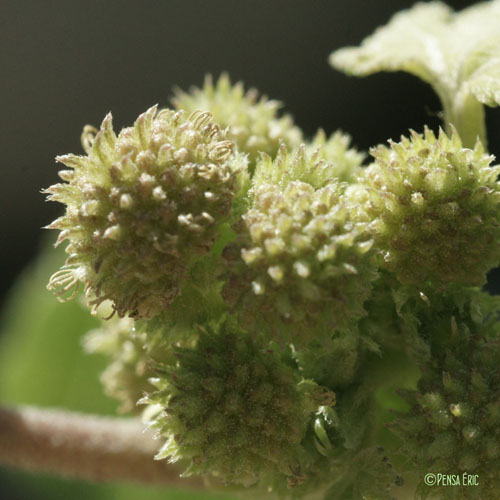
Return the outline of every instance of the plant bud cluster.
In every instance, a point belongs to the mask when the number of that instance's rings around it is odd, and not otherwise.
[[[109,364],[103,372],[101,378],[106,394],[120,402],[118,410],[123,413],[140,411],[136,404],[146,393],[154,390],[154,386],[150,383],[150,378],[154,376],[154,367],[157,363],[169,360],[172,355],[170,349],[166,348],[160,336],[150,336],[146,340],[146,334],[136,327],[132,318],[114,318],[102,322],[101,327],[90,331],[84,336],[84,347],[87,352],[102,354],[110,359]]]
[[[278,151],[280,144],[285,144],[287,148],[293,149],[299,146],[302,141],[302,133],[299,128],[294,125],[292,119],[288,114],[279,118],[278,113],[281,106],[280,102],[273,100],[268,100],[265,96],[259,97],[259,93],[255,89],[245,90],[241,82],[232,85],[228,74],[222,74],[215,84],[210,76],[206,78],[202,88],[195,88],[189,93],[178,90],[172,101],[175,107],[190,112],[200,109],[206,110],[212,113],[216,122],[223,128],[228,128],[228,138],[233,141],[240,152],[248,154],[252,167],[262,152],[274,157]]]
[[[228,262],[235,262],[233,266],[229,265],[232,273],[227,283],[227,296],[248,320],[260,318],[272,325],[275,320],[283,320],[286,324],[283,329],[286,341],[301,345],[310,340],[312,335],[318,335],[317,322],[321,316],[326,323],[321,324],[325,337],[337,326],[344,326],[363,314],[363,304],[371,292],[370,282],[377,276],[370,258],[372,243],[349,216],[347,205],[342,196],[342,188],[336,181],[318,189],[305,182],[291,181],[283,188],[275,184],[263,184],[255,188],[252,206],[243,217],[239,238],[241,257],[227,252]]]
[[[307,392],[301,389],[301,378],[298,373],[281,361],[278,355],[252,336],[247,335],[226,321],[220,327],[201,332],[195,347],[175,348],[176,364],[157,366],[158,378],[154,381],[160,389],[147,397],[146,402],[158,405],[164,410],[154,417],[153,424],[168,439],[156,458],[168,458],[172,463],[181,460],[188,464],[185,474],[207,473],[224,482],[248,486],[257,482],[264,476],[273,473],[290,474],[290,466],[304,436],[308,422],[308,416],[318,406]]]
[[[116,136],[108,114],[99,131],[86,126],[82,139],[86,156],[66,155],[57,159],[72,169],[59,172],[64,182],[48,188],[49,198],[66,204],[66,213],[48,227],[61,230],[58,243],[68,240],[66,265],[51,278],[49,285],[62,298],[75,296],[81,282],[94,309],[105,301],[118,316],[86,337],[86,349],[108,355],[110,363],[102,378],[107,393],[119,400],[125,412],[134,409],[138,400],[145,404],[144,417],[164,443],[156,458],[180,463],[185,475],[202,474],[211,484],[250,488],[250,493],[300,499],[314,492],[332,500],[391,500],[391,489],[403,482],[377,444],[388,437],[380,428],[389,413],[382,396],[394,388],[392,366],[401,371],[401,382],[417,389],[403,394],[411,409],[402,411],[391,427],[403,440],[403,453],[417,471],[477,471],[482,480],[481,498],[492,500],[500,489],[500,387],[499,300],[480,290],[486,272],[500,262],[500,171],[478,141],[474,149],[464,148],[457,133],[434,135],[430,130],[372,149],[373,165],[362,167],[363,155],[350,147],[350,138],[339,131],[328,137],[322,130],[308,143],[288,116],[278,118],[279,103],[263,98],[222,76],[214,86],[210,79],[189,95],[179,90],[174,101],[177,110],[151,108]],[[444,499],[458,490],[442,491]],[[418,364],[423,372],[417,386]]]
[[[207,112],[184,113],[167,110],[157,111],[155,106],[138,118],[133,127],[123,129],[117,137],[114,133],[110,114],[106,117],[96,135],[86,128],[82,140],[88,156],[64,155],[57,160],[73,169],[59,172],[65,183],[53,186],[47,190],[50,199],[67,204],[66,213],[48,227],[62,230],[57,243],[69,239],[67,265],[52,277],[50,285],[61,297],[80,281],[84,283],[91,304],[97,305],[109,298],[119,316],[128,315],[137,318],[148,318],[166,309],[178,293],[193,259],[209,253],[218,235],[221,224],[228,220],[237,184],[238,169],[246,165],[232,155],[232,144]]]
[[[363,170],[361,166],[366,155],[353,148],[350,148],[351,138],[350,136],[339,131],[334,132],[328,138],[324,130],[320,129],[315,135],[310,143],[306,143],[306,149],[315,154],[318,159],[326,161],[330,166],[327,179],[336,178],[342,182],[354,183]]]
[[[500,167],[490,167],[493,157],[486,154],[479,141],[473,150],[464,148],[456,132],[450,139],[441,129],[438,138],[427,128],[423,136],[413,132],[410,139],[403,136],[400,143],[390,142],[390,147],[380,145],[370,151],[376,162],[365,170],[361,185],[353,188],[352,203],[359,205],[359,218],[368,222],[376,245],[382,253],[385,267],[396,274],[402,283],[422,286],[426,283],[436,286],[452,282],[467,285],[484,285],[486,272],[500,262],[500,185],[497,179]]]
[[[418,390],[402,393],[403,397],[410,406],[409,413],[399,417],[392,425],[394,432],[402,438],[404,453],[409,461],[409,467],[422,472],[435,471],[448,475],[477,474],[480,479],[479,486],[473,488],[457,488],[452,491],[444,486],[435,490],[441,498],[457,500],[479,498],[493,499],[500,489],[500,479],[498,472],[500,465],[500,371],[500,344],[498,338],[491,340],[484,338],[480,329],[472,332],[456,331],[451,335],[442,355],[437,354],[422,367],[422,377],[418,385]]]
[[[101,328],[89,331],[86,335],[84,345],[87,352],[105,354],[112,360],[100,377],[106,393],[120,402],[119,411],[128,412],[135,410],[137,401],[143,396],[145,390],[151,390],[152,386],[148,383],[148,378],[152,375],[150,369],[144,347],[143,342],[132,333],[133,320],[129,318],[113,318],[101,326]]]

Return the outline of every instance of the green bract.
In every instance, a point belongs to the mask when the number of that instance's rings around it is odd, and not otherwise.
[[[423,136],[413,132],[410,139],[402,137],[400,144],[390,141],[390,147],[379,146],[371,150],[376,162],[365,170],[362,186],[354,186],[351,201],[359,205],[359,218],[369,223],[369,231],[375,240],[375,244],[382,252],[385,266],[397,275],[401,282],[422,286],[428,284],[439,285],[452,282],[470,285],[484,284],[486,272],[500,262],[500,185],[497,181],[500,168],[490,166],[493,157],[486,154],[479,142],[473,150],[464,148],[456,132],[450,139],[441,130],[438,138],[427,128]]]
[[[188,466],[185,474],[206,473],[223,482],[250,485],[271,474],[292,475],[291,468],[308,424],[308,416],[318,405],[302,386],[299,374],[281,361],[278,354],[266,347],[265,343],[225,321],[221,326],[202,331],[195,346],[174,349],[176,363],[157,367],[157,377],[154,381],[159,390],[149,395],[145,401],[159,406],[162,411],[153,416],[153,424],[167,440],[156,458],[169,458],[173,463],[180,460]]]
[[[239,151],[248,154],[252,166],[262,151],[274,157],[282,141],[288,148],[296,148],[302,140],[302,133],[294,124],[289,114],[279,118],[278,111],[281,106],[279,102],[274,100],[269,100],[264,96],[259,98],[259,93],[254,89],[245,91],[242,82],[232,85],[228,75],[223,73],[214,85],[211,76],[207,77],[202,88],[194,88],[189,94],[177,89],[173,102],[176,108],[190,112],[200,109],[209,111],[214,115],[214,119],[221,127],[228,128],[228,137],[235,142]]]
[[[68,183],[53,186],[47,190],[50,199],[67,204],[66,214],[48,226],[62,230],[57,243],[69,239],[67,265],[52,277],[49,287],[58,290],[59,296],[79,282],[83,282],[91,303],[97,305],[108,298],[120,316],[151,317],[167,308],[177,294],[193,259],[209,253],[223,223],[229,219],[233,198],[236,192],[239,169],[245,168],[245,163],[232,153],[232,145],[207,112],[195,112],[190,115],[169,110],[158,111],[155,106],[138,118],[134,127],[123,129],[117,137],[113,131],[110,114],[105,119],[98,133],[86,127],[82,140],[88,156],[64,155],[57,159],[73,170],[64,170],[59,174]]]
[[[382,71],[407,71],[421,78],[432,86],[439,96],[443,105],[445,126],[451,132],[450,124],[457,129],[467,147],[473,147],[478,137],[486,145],[486,135],[483,104],[497,107],[500,103],[500,0],[480,3],[456,14],[442,2],[419,3],[410,9],[396,14],[388,24],[363,41],[359,48],[352,47],[341,49],[330,56],[330,63],[335,67],[355,76],[363,76]]]

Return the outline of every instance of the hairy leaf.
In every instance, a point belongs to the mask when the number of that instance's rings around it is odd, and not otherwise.
[[[500,0],[481,3],[457,13],[441,2],[419,3],[412,8],[396,14],[386,25],[364,40],[359,47],[347,47],[334,52],[330,57],[330,65],[351,75],[364,76],[380,71],[405,71],[417,76],[434,87],[444,107],[446,125],[454,124],[468,147],[473,146],[478,135],[484,143],[484,112],[480,103],[496,107],[500,102]]]

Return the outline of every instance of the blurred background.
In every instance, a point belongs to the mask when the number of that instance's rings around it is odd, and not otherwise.
[[[353,136],[353,144],[363,150],[391,138],[397,139],[410,128],[421,131],[425,123],[437,130],[440,105],[432,90],[416,78],[402,73],[377,75],[363,79],[349,78],[331,69],[326,60],[331,51],[346,45],[356,45],[398,10],[414,5],[412,0],[378,0],[374,3],[360,0],[221,0],[75,1],[3,0],[0,5],[0,148],[3,173],[0,185],[0,264],[1,268],[0,305],[6,302],[7,294],[24,267],[55,234],[46,235],[42,228],[62,212],[62,206],[45,202],[40,190],[58,181],[55,155],[81,152],[80,135],[85,123],[98,126],[107,112],[113,111],[115,130],[132,124],[136,116],[155,103],[167,107],[174,87],[200,86],[207,72],[217,76],[223,71],[281,102],[309,137],[320,127],[330,133],[339,127]],[[25,367],[42,363],[35,346],[46,346],[48,341],[28,339],[26,331],[35,329],[56,301],[49,294],[32,296],[34,284],[42,290],[46,275],[33,273],[29,285],[26,280],[17,287],[18,306],[11,299],[4,330],[11,336],[17,328],[26,343],[4,348],[11,365],[8,384],[0,392],[0,400],[67,406],[84,411],[110,412],[113,408],[100,396],[97,381],[92,389],[81,387],[86,398],[68,389],[70,402],[33,383]],[[10,485],[9,498],[60,498],[50,488],[61,488],[58,482],[43,493],[29,494],[21,476],[4,474],[0,476],[0,486]],[[500,109],[487,110],[491,153],[500,156]],[[22,323],[12,311],[31,296],[37,309],[27,309]],[[14,350],[23,356],[24,371],[17,376]],[[458,10],[475,2],[455,0],[447,3]],[[79,332],[74,332],[69,342],[75,351]],[[74,319],[80,312],[67,308],[64,314]],[[91,325],[82,315],[81,332]],[[85,372],[88,361],[82,361],[81,377]],[[46,319],[60,326],[64,320]],[[107,489],[102,498],[115,497]],[[22,380],[30,389],[19,389]]]

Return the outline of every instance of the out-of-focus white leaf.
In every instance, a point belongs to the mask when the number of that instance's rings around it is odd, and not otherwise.
[[[481,129],[484,115],[476,100],[489,106],[500,105],[500,0],[480,3],[457,13],[441,2],[419,3],[410,9],[399,12],[384,26],[378,29],[358,47],[349,47],[338,50],[331,54],[329,61],[333,67],[355,76],[365,76],[380,71],[405,71],[415,75],[433,86],[442,101],[445,113],[446,125],[453,123],[461,133],[469,134],[465,141],[473,144],[477,135],[484,135]],[[477,124],[471,127],[470,120],[477,120]]]

